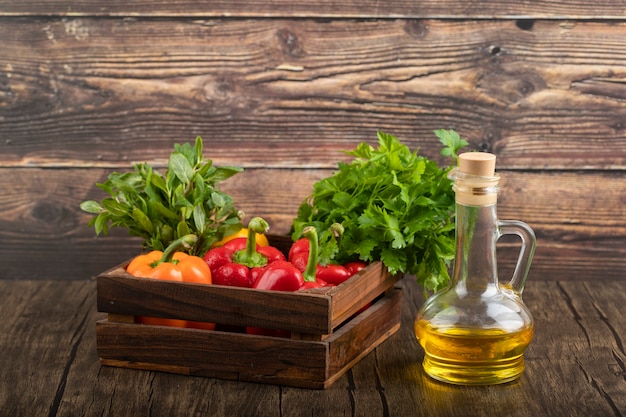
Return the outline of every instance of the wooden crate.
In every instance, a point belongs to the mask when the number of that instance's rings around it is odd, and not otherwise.
[[[213,285],[182,283],[132,277],[126,272],[124,263],[97,276],[97,303],[99,311],[108,313],[107,318],[96,323],[98,356],[102,365],[167,372],[299,387],[321,389],[329,386],[362,358],[399,329],[401,312],[401,292],[395,285],[399,277],[391,275],[380,262],[375,262],[339,286],[296,292],[279,292]],[[150,316],[219,323],[217,331],[149,325],[135,323],[135,316]],[[253,335],[231,330],[247,326],[290,331],[291,338]],[[222,330],[227,325],[230,331]]]

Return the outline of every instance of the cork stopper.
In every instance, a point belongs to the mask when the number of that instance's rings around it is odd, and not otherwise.
[[[459,155],[459,164],[460,172],[470,175],[485,177],[493,177],[495,173],[496,156],[490,153],[476,152],[467,152]]]
[[[466,205],[480,206],[494,204],[497,202],[497,196],[499,177],[495,172],[496,157],[494,154],[478,152],[468,152],[459,155],[459,165],[452,174],[455,182],[454,187],[457,202]]]

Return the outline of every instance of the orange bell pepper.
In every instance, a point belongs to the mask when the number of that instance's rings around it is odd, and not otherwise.
[[[197,239],[196,235],[186,235],[171,244],[164,252],[154,251],[135,257],[126,268],[127,272],[132,275],[138,277],[194,283],[211,284],[212,280],[211,270],[202,258],[175,251],[182,246],[191,248]],[[138,317],[137,320],[141,323],[163,325],[178,327],[190,327],[208,329],[216,328],[214,323],[200,323],[176,319],[170,319],[146,317]]]
[[[140,255],[133,259],[127,268],[127,272],[135,277],[153,278],[165,280],[211,284],[212,280],[210,268],[202,258],[188,255],[182,252],[175,252],[170,261],[162,261],[165,252],[157,251],[153,251],[144,255]]]

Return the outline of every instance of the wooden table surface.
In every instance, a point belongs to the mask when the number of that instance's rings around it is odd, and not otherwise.
[[[413,278],[403,279],[403,318],[401,330],[368,355],[326,390],[311,390],[100,366],[96,350],[95,323],[103,314],[96,311],[96,281],[0,281],[0,416],[374,416],[626,416],[626,280],[584,281],[528,281],[523,299],[535,317],[535,338],[525,354],[526,372],[514,383],[484,387],[452,386],[436,382],[425,376],[421,368],[423,353],[413,334],[412,320],[423,298]]]

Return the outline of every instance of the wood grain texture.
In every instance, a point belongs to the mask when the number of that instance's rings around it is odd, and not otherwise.
[[[558,4],[549,2],[476,4],[392,1],[383,5],[371,2],[301,3],[281,1],[245,3],[73,2],[71,7],[55,0],[41,4],[11,1],[0,4],[0,190],[0,259],[6,266],[2,279],[85,279],[136,255],[141,243],[117,229],[109,238],[95,238],[77,204],[88,198],[103,198],[94,184],[114,170],[129,170],[133,162],[146,161],[163,168],[174,143],[191,142],[199,135],[205,140],[205,154],[217,164],[244,166],[247,172],[223,185],[247,214],[267,217],[274,233],[287,233],[294,214],[315,181],[330,174],[347,156],[343,152],[363,141],[376,144],[376,130],[394,134],[413,149],[444,164],[433,129],[454,128],[470,141],[470,149],[495,152],[503,180],[500,217],[524,220],[536,230],[540,242],[530,276],[550,279],[623,278],[626,272],[623,173],[626,169],[626,45],[626,22],[620,2]],[[502,243],[502,276],[508,276],[517,253],[515,243]]]
[[[254,19],[177,20],[68,18],[60,19],[1,18],[0,91],[0,163],[4,166],[128,166],[131,161],[165,161],[175,142],[189,142],[200,134],[208,143],[208,155],[218,163],[237,163],[248,167],[332,168],[338,160],[346,160],[341,152],[364,140],[375,144],[377,129],[395,134],[413,148],[420,147],[427,156],[437,158],[440,148],[432,130],[453,127],[471,142],[473,148],[497,153],[500,167],[520,169],[622,169],[626,168],[624,81],[626,74],[626,23],[538,21],[528,31],[509,21],[375,20],[371,21]]]
[[[87,281],[79,282],[66,282],[61,286],[54,282],[23,283],[17,282],[13,287],[3,280],[0,284],[2,296],[0,304],[0,314],[5,318],[2,328],[3,335],[0,344],[0,349],[3,353],[0,362],[3,374],[0,384],[0,413],[4,415],[22,416],[29,415],[48,415],[49,410],[56,410],[64,397],[67,379],[77,366],[81,366],[82,346],[94,343],[88,338],[93,338],[93,314],[95,310],[95,295],[93,284]]]
[[[535,318],[536,336],[525,353],[526,369],[521,379],[512,384],[488,387],[460,387],[441,384],[428,379],[421,369],[422,351],[414,337],[412,323],[417,309],[423,301],[422,291],[408,276],[402,283],[403,298],[402,325],[399,331],[362,360],[326,390],[322,391],[105,367],[99,365],[96,350],[95,322],[103,317],[95,311],[95,282],[85,280],[77,282],[47,281],[0,281],[0,313],[8,319],[0,321],[0,362],[0,413],[8,415],[77,415],[84,416],[155,415],[209,415],[216,416],[255,415],[273,417],[289,415],[325,416],[329,415],[471,417],[498,415],[517,417],[548,416],[618,416],[626,414],[626,395],[624,337],[626,329],[622,312],[626,283],[623,279],[606,280],[600,285],[593,279],[582,281],[555,281],[535,280],[527,286],[523,299]]]
[[[110,170],[104,169],[77,169],[7,168],[0,170],[0,189],[5,190],[0,195],[0,258],[7,263],[0,275],[2,279],[52,278],[57,279],[88,279],[138,254],[141,250],[141,241],[128,235],[124,229],[112,229],[109,236],[96,237],[93,228],[86,226],[92,216],[79,210],[80,202],[87,199],[99,200],[107,196],[95,187],[95,183],[104,181]],[[223,189],[239,201],[238,207],[250,216],[263,216],[270,222],[272,234],[286,234],[299,204],[310,191],[313,182],[327,173],[322,170],[253,170],[246,171],[246,177],[232,178]],[[277,187],[288,192],[276,192]]]
[[[60,0],[50,0],[42,3],[31,0],[5,0],[0,7],[0,15],[63,16],[172,16],[213,16],[304,17],[381,18],[403,16],[401,17],[492,18],[535,18],[622,19],[626,4],[623,0],[613,1],[605,0],[593,3],[582,0],[559,2],[548,0],[525,2],[488,0],[475,3],[429,0],[422,0],[418,2],[406,0],[392,0],[382,3],[372,0],[359,1],[353,0],[338,2],[330,0],[322,0],[314,2],[296,2],[288,0],[226,1],[179,1],[175,2],[147,0],[124,2],[119,0],[107,1],[72,1],[70,5]]]
[[[78,210],[79,201],[104,198],[104,193],[93,186],[107,176],[108,169],[0,169],[0,189],[6,190],[0,197],[0,260],[4,266],[2,274],[3,279],[88,279],[140,253],[142,242],[126,235],[126,231],[113,229],[109,236],[94,237],[94,230],[86,225],[91,216]],[[530,274],[531,278],[563,280],[623,278],[626,273],[625,239],[626,233],[626,183],[619,171],[593,172],[533,172],[503,171],[498,214],[501,219],[520,219],[530,224],[537,234],[538,246]],[[274,234],[287,234],[299,204],[309,193],[314,182],[331,172],[326,170],[305,170],[249,169],[224,183],[223,189],[231,194],[249,216],[259,215],[267,218]],[[502,241],[499,264],[503,277],[508,276],[517,257],[516,241]],[[274,192],[277,188],[288,192]],[[31,261],[34,255],[38,262]]]
[[[227,375],[230,379],[250,381],[256,378],[260,383],[265,378],[275,377],[277,383],[288,385],[290,380],[315,383],[315,387],[305,385],[306,388],[318,388],[326,378],[327,370],[326,360],[328,348],[323,342],[309,342],[277,338],[256,338],[257,342],[253,344],[255,338],[245,334],[214,332],[208,338],[203,331],[177,331],[173,329],[139,328],[142,326],[99,322],[97,327],[98,351],[105,365],[113,364],[132,368],[135,363],[156,365],[151,369],[165,371],[174,370],[180,366],[187,375]]]

